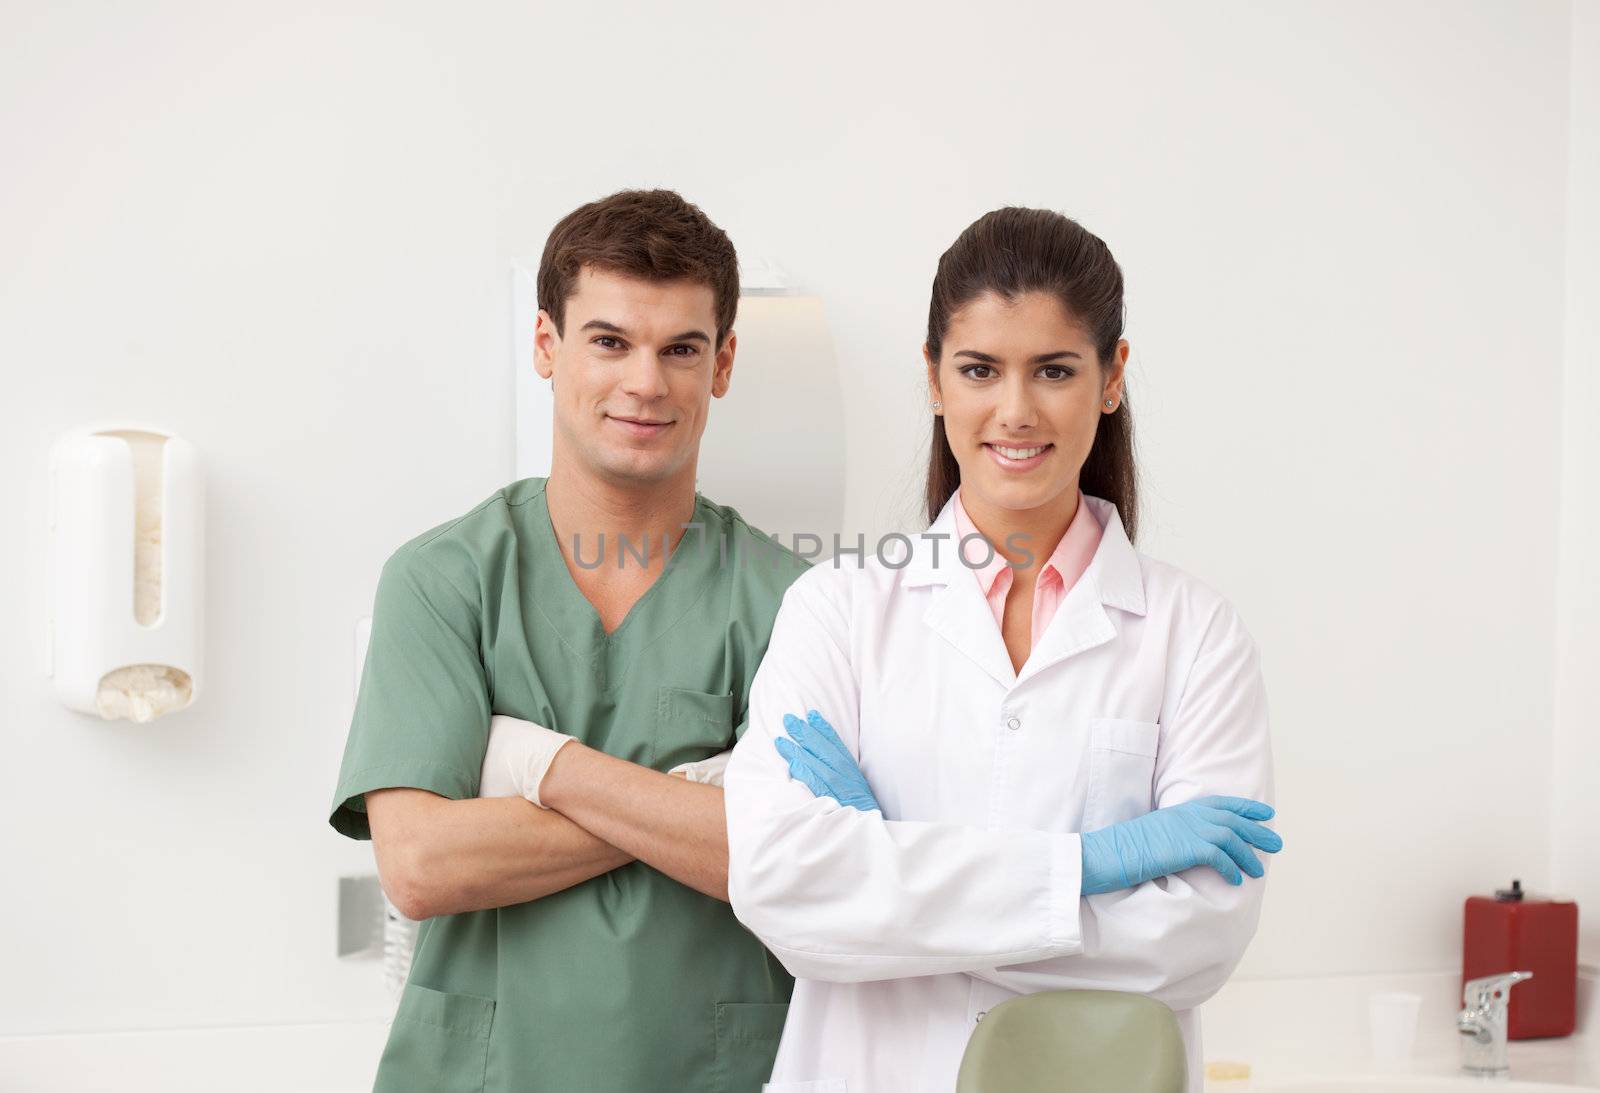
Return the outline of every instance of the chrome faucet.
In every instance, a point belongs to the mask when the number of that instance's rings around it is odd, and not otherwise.
[[[1516,971],[1469,980],[1464,986],[1464,1006],[1458,1016],[1458,1028],[1462,1036],[1462,1066],[1465,1071],[1480,1074],[1501,1074],[1507,1072],[1508,1009],[1510,990],[1517,983],[1534,977],[1531,971]]]

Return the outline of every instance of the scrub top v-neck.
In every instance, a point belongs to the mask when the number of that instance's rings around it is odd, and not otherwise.
[[[610,635],[572,578],[550,522],[542,478],[529,478],[503,488],[464,516],[416,536],[390,556],[380,575],[368,652],[329,822],[352,838],[370,838],[362,793],[406,785],[458,800],[476,795],[490,714],[503,713],[554,728],[606,753],[662,771],[724,751],[745,732],[749,689],[784,592],[806,564],[728,509],[697,495],[694,519],[649,587]],[[722,903],[637,861],[532,902],[429,919],[420,928],[411,971],[378,1072],[379,1091],[531,1090],[757,1090],[770,1071],[794,981]],[[598,541],[583,539],[577,564],[594,565]],[[618,565],[618,544],[607,539],[601,566]],[[638,565],[636,543],[623,564]]]

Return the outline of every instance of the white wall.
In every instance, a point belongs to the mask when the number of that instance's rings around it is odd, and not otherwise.
[[[10,884],[0,910],[0,1034],[345,1019],[384,1011],[377,968],[333,959],[335,875],[371,861],[324,822],[349,711],[351,625],[369,609],[380,562],[401,541],[472,506],[511,477],[509,268],[573,205],[626,185],[672,185],[702,205],[746,253],[778,260],[828,307],[848,401],[847,525],[874,535],[914,519],[926,422],[918,351],[936,256],[972,218],[1003,202],[1066,210],[1107,239],[1125,267],[1146,494],[1144,547],[1202,575],[1235,599],[1266,651],[1286,844],[1243,976],[1446,970],[1458,962],[1460,899],[1508,882],[1586,884],[1592,916],[1600,901],[1570,836],[1586,803],[1566,763],[1566,813],[1550,811],[1556,756],[1592,758],[1594,620],[1563,613],[1561,736],[1553,736],[1560,549],[1566,581],[1593,594],[1595,447],[1571,435],[1594,411],[1593,332],[1564,339],[1568,269],[1594,292],[1595,271],[1567,240],[1570,14],[1567,3],[1429,3],[984,5],[951,4],[909,12],[858,4],[765,7],[695,0],[669,9],[505,4],[444,8],[11,3],[0,10],[0,356],[7,380],[0,477],[19,532],[0,541],[1,688],[0,830]],[[59,429],[120,414],[153,420],[195,442],[209,472],[208,677],[195,710],[144,727],[99,723],[60,708],[40,673],[45,453]],[[1583,0],[1584,101],[1593,120],[1594,6]],[[1562,455],[1570,509],[1557,516]]]
[[[1600,165],[1600,2],[1576,0],[1573,9],[1571,126],[1565,365],[1560,399],[1563,412],[1558,630],[1553,761],[1553,877],[1580,906],[1580,951],[1590,963],[1600,963],[1600,771],[1600,547],[1600,361]]]

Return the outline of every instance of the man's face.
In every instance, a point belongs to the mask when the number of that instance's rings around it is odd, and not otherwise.
[[[720,351],[716,347],[715,298],[710,286],[688,281],[649,281],[586,266],[581,270],[565,306],[564,334],[558,333],[547,312],[540,310],[535,335],[535,366],[541,377],[552,379],[556,454],[618,485],[655,485],[685,474],[692,480],[711,396],[723,397],[729,386],[736,339],[731,331]]]

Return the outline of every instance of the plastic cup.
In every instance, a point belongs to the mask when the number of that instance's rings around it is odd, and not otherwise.
[[[1380,992],[1369,995],[1369,1021],[1372,1056],[1375,1062],[1386,1063],[1404,1062],[1411,1058],[1415,1040],[1422,995],[1410,992]]]

